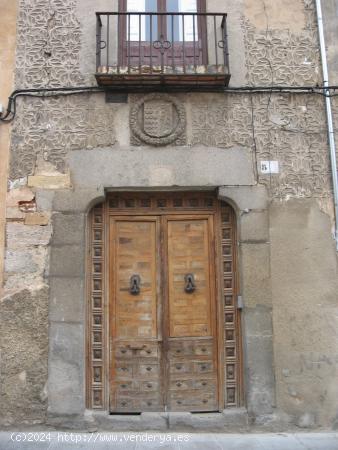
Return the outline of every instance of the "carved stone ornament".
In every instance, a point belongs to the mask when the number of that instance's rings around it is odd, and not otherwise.
[[[184,106],[178,99],[165,94],[155,94],[146,95],[132,107],[130,115],[130,125],[133,136],[132,143],[138,145],[144,143],[155,146],[168,145],[173,143],[181,138],[186,128],[186,114]]]

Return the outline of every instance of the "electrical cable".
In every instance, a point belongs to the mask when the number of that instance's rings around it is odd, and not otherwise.
[[[14,120],[16,113],[16,99],[19,97],[37,97],[41,98],[46,97],[54,97],[63,96],[86,93],[100,93],[105,91],[104,89],[99,87],[86,86],[84,87],[72,87],[50,88],[18,89],[12,92],[8,99],[8,103],[6,113],[2,116],[0,116],[0,122],[4,122],[8,123]]]
[[[109,89],[96,86],[85,86],[81,87],[67,87],[45,88],[18,89],[13,91],[8,100],[8,104],[6,113],[0,117],[0,122],[10,122],[14,120],[16,113],[16,101],[18,97],[37,97],[41,98],[46,97],[54,97],[88,93],[101,93],[108,92]],[[245,93],[256,94],[267,93],[270,95],[274,93],[295,94],[314,94],[321,95],[325,97],[334,97],[338,95],[335,91],[338,90],[338,85],[326,87],[317,85],[318,86],[282,86],[274,85],[272,86],[245,86],[225,88],[222,90],[216,92],[222,92],[226,94]],[[334,92],[329,94],[330,91]]]

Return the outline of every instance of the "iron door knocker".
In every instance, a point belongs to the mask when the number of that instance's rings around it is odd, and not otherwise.
[[[185,275],[185,280],[186,284],[185,287],[185,292],[189,293],[193,293],[196,290],[195,279],[193,274],[189,273],[190,274]]]
[[[130,279],[130,293],[133,295],[139,295],[140,293],[140,285],[141,279],[139,275],[132,275]]]

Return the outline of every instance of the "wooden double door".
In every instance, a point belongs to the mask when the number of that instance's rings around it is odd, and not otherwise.
[[[220,364],[223,355],[219,340],[221,323],[217,321],[219,306],[216,271],[217,267],[215,249],[215,215],[211,213],[193,213],[189,211],[181,211],[175,214],[127,215],[110,215],[108,225],[109,233],[110,339],[110,409],[112,413],[155,411],[214,411],[224,408],[221,404],[222,387]]]

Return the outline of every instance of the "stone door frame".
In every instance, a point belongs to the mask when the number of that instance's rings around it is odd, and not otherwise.
[[[85,329],[86,325],[85,298],[86,223],[88,214],[93,206],[105,200],[106,192],[114,189],[92,188],[56,192],[53,202],[53,233],[50,258],[49,355],[48,396],[48,421],[53,422],[71,417],[83,418],[86,411],[85,366]],[[245,405],[249,414],[256,417],[272,413],[275,405],[275,387],[273,367],[272,310],[270,280],[270,258],[268,212],[268,199],[265,187],[261,186],[218,187],[218,198],[230,204],[236,211],[239,242],[239,271],[241,282],[240,290],[244,304],[242,320],[244,383],[246,396]],[[133,190],[119,187],[118,190]],[[157,186],[152,190],[160,190]],[[170,190],[170,186],[163,189]]]
[[[110,396],[110,367],[112,355],[111,350],[112,343],[109,338],[110,312],[113,307],[111,303],[110,284],[112,274],[110,264],[109,249],[111,241],[109,222],[116,217],[159,217],[208,216],[212,221],[211,252],[214,256],[213,266],[215,286],[215,328],[213,332],[216,341],[214,358],[217,369],[218,388],[217,399],[218,405],[214,410],[241,406],[243,402],[243,393],[241,327],[241,312],[237,307],[238,280],[237,259],[237,232],[235,212],[232,207],[216,198],[215,191],[169,192],[148,192],[109,193],[106,201],[95,206],[88,215],[88,231],[87,291],[86,386],[86,407],[95,410],[107,410],[114,401]],[[167,310],[164,306],[166,295],[161,287],[160,310]],[[126,397],[120,392],[127,407],[131,393]],[[160,315],[159,322],[166,322],[166,318]],[[202,404],[199,410],[208,409]],[[163,258],[164,248],[160,252]],[[197,378],[203,375],[194,374]],[[183,396],[185,403],[188,399]],[[162,273],[164,279],[168,278]]]

